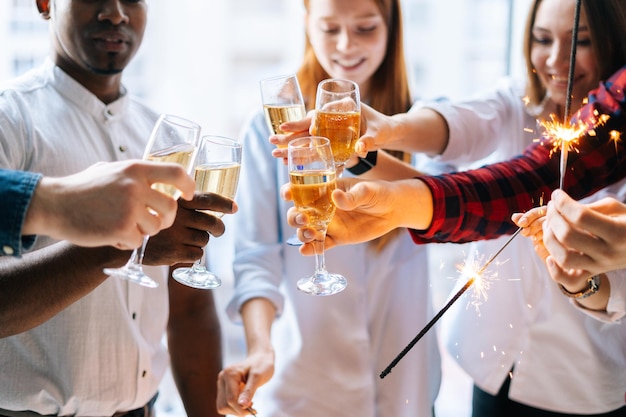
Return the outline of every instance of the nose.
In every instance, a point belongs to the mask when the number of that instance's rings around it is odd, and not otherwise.
[[[104,0],[102,3],[101,9],[98,15],[98,20],[102,21],[107,20],[116,25],[124,24],[129,22],[129,17],[125,10],[124,6],[120,0]]]
[[[342,29],[338,35],[336,49],[344,52],[349,50],[352,46],[354,44],[354,40],[349,30],[347,29]]]
[[[554,68],[565,65],[569,66],[569,56],[571,48],[571,43],[569,44],[565,42],[555,41],[550,49],[550,52],[547,59],[546,64],[551,67]]]

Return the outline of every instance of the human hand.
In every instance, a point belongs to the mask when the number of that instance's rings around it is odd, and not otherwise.
[[[556,282],[562,285],[567,289],[576,288],[581,288],[586,283],[586,279],[590,276],[586,271],[574,270],[569,270],[562,268],[556,264],[544,242],[544,229],[546,226],[546,216],[550,202],[547,206],[543,206],[534,208],[525,213],[517,213],[513,214],[512,219],[518,226],[523,228],[521,234],[532,239],[534,249],[537,254],[544,262],[552,279]],[[572,292],[578,292],[573,289]]]
[[[312,122],[314,115],[314,110],[312,110],[301,120],[282,123],[280,129],[284,132],[289,132],[288,134],[280,135],[271,135],[269,138],[270,143],[276,145],[276,148],[272,150],[272,156],[283,159],[284,164],[287,165],[288,151],[288,143],[295,139],[302,137],[309,136]]]
[[[369,151],[384,149],[395,149],[391,144],[395,136],[391,134],[392,118],[361,102],[361,136],[355,144],[355,151],[358,157],[365,157]]]
[[[626,205],[613,198],[605,198],[589,204],[583,204],[574,200],[562,191],[558,190],[553,193],[551,203],[548,207],[546,224],[544,228],[544,242],[554,261],[560,269],[581,271],[584,275],[588,276],[619,269],[626,267],[626,218]]]
[[[512,221],[522,228],[521,234],[532,239],[534,249],[538,256],[544,261],[549,254],[543,243],[543,225],[545,221],[546,206],[539,206],[541,207],[536,207],[524,213],[516,213],[512,215]]]
[[[238,208],[233,200],[214,193],[196,193],[191,201],[179,200],[179,206],[175,221],[171,227],[162,231],[149,240],[146,251],[144,263],[150,265],[173,265],[179,263],[192,263],[201,258],[203,254],[203,248],[209,243],[209,234],[215,237],[221,236],[226,229],[222,219],[199,210],[209,210],[232,214],[236,212]]]
[[[340,245],[361,243],[375,239],[398,227],[409,227],[419,229],[426,229],[432,220],[432,198],[429,191],[422,181],[414,179],[398,181],[364,181],[353,178],[339,178],[337,182],[337,189],[333,191],[332,197],[336,207],[335,213],[328,227],[324,241],[325,250]],[[300,252],[305,255],[314,255],[313,241],[323,239],[314,228],[306,227],[307,217],[292,207],[288,212],[288,223],[293,227],[298,228],[298,237],[304,243],[300,248]],[[285,184],[281,189],[281,195],[287,202],[291,200],[290,184]]]
[[[240,362],[225,368],[219,373],[217,383],[218,387],[218,391],[216,403],[218,412],[225,415],[245,416],[251,414],[246,410],[252,406],[254,394],[258,388],[268,382],[274,374],[274,355],[273,351],[265,351],[252,354]]]
[[[183,198],[192,199],[195,181],[177,164],[166,164],[146,161],[132,160],[96,164],[76,174],[60,178],[43,177],[36,189],[24,223],[23,234],[45,234],[57,239],[69,240],[78,245],[87,247],[111,245],[119,249],[130,249],[140,246],[144,235],[153,235],[173,224],[178,206],[173,198],[151,188],[153,183],[164,183],[173,185],[181,191]]]

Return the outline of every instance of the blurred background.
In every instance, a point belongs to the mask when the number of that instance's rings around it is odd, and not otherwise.
[[[147,32],[138,55],[125,73],[124,84],[136,95],[159,112],[176,114],[196,121],[202,125],[204,134],[216,134],[237,138],[244,121],[251,113],[261,108],[258,80],[265,77],[295,71],[301,59],[304,41],[302,2],[297,0],[178,0],[174,1],[148,0],[149,16]],[[464,97],[493,85],[498,78],[508,75],[519,76],[522,69],[522,36],[529,0],[403,0],[406,55],[414,94],[423,99],[445,96],[452,99]],[[12,78],[39,64],[47,55],[49,47],[46,22],[39,17],[34,0],[0,0],[0,81]],[[469,380],[448,357],[444,355],[444,379],[436,409],[438,417],[464,417],[470,415],[471,387]],[[443,306],[456,276],[456,264],[461,261],[462,249],[457,245],[436,245],[432,251],[432,289],[436,307]],[[220,308],[227,303],[232,291],[232,237],[228,232],[228,224],[236,220],[236,216],[226,216],[227,232],[223,237],[211,240],[208,254],[212,269],[220,275],[225,284],[214,291]],[[233,325],[223,316],[225,364],[238,360],[245,351],[241,327]],[[160,417],[178,417],[185,415],[169,374],[162,387],[158,404]]]

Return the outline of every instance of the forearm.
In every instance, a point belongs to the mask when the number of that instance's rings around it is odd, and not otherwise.
[[[27,254],[20,259],[4,258],[0,259],[0,337],[5,337],[26,331],[48,320],[61,311],[90,292],[103,282],[107,277],[102,271],[103,267],[122,266],[130,253],[110,248],[97,248],[89,249],[76,247],[66,242],[61,242]]]
[[[177,291],[193,291],[201,293],[184,299],[170,297],[170,319],[168,325],[168,346],[171,359],[172,373],[188,417],[196,417],[219,416],[216,405],[217,393],[217,377],[222,368],[222,345],[221,330],[211,291],[203,291],[187,288],[170,278],[170,293]]]
[[[35,189],[29,205],[29,209],[24,219],[23,232],[24,235],[35,234],[42,234],[43,231],[55,226],[57,225],[49,225],[49,213],[47,207],[49,207],[47,199],[49,195],[48,186],[49,188],[49,178],[42,178]]]
[[[390,183],[394,190],[389,194],[393,199],[391,206],[402,209],[393,210],[392,214],[394,217],[393,222],[397,227],[401,227],[418,230],[423,230],[428,228],[431,224],[433,220],[433,201],[431,192],[424,182],[418,179],[412,178],[411,179],[396,181]]]
[[[241,309],[241,314],[244,326],[248,355],[258,352],[271,352],[273,355],[273,348],[271,342],[271,327],[275,318],[276,310],[274,306],[268,299],[262,298],[254,298],[244,303]]]
[[[397,114],[390,117],[391,127],[390,137],[396,138],[389,143],[388,149],[400,150],[413,153],[424,153],[432,155],[439,155],[444,151],[448,143],[449,134],[447,122],[441,115],[432,109],[424,108],[419,108],[406,113]]]

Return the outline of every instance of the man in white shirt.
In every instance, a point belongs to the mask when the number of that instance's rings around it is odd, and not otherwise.
[[[107,279],[102,268],[123,266],[130,254],[111,247],[83,248],[41,237],[31,252],[18,259],[3,256],[0,260],[0,282],[11,283],[0,294],[0,330],[13,335],[15,329],[31,329],[0,340],[0,416],[60,415],[87,416],[150,415],[158,387],[171,359],[174,377],[188,416],[215,416],[216,377],[221,368],[221,336],[212,293],[188,288],[168,278],[168,267],[145,266],[146,272],[160,284],[155,290],[113,277]],[[0,94],[0,168],[40,172],[44,175],[63,176],[78,172],[96,162],[140,158],[158,114],[129,96],[121,83],[122,72],[141,44],[146,24],[147,6],[145,0],[127,1],[36,0],[36,4],[43,17],[51,22],[52,56],[43,66],[7,84]],[[144,261],[145,265],[169,265],[192,262],[200,258],[211,234],[220,236],[225,227],[221,221],[196,209],[210,209],[232,213],[233,201],[196,196],[190,203],[181,199],[174,225],[150,239]],[[167,333],[169,351],[161,342]]]

